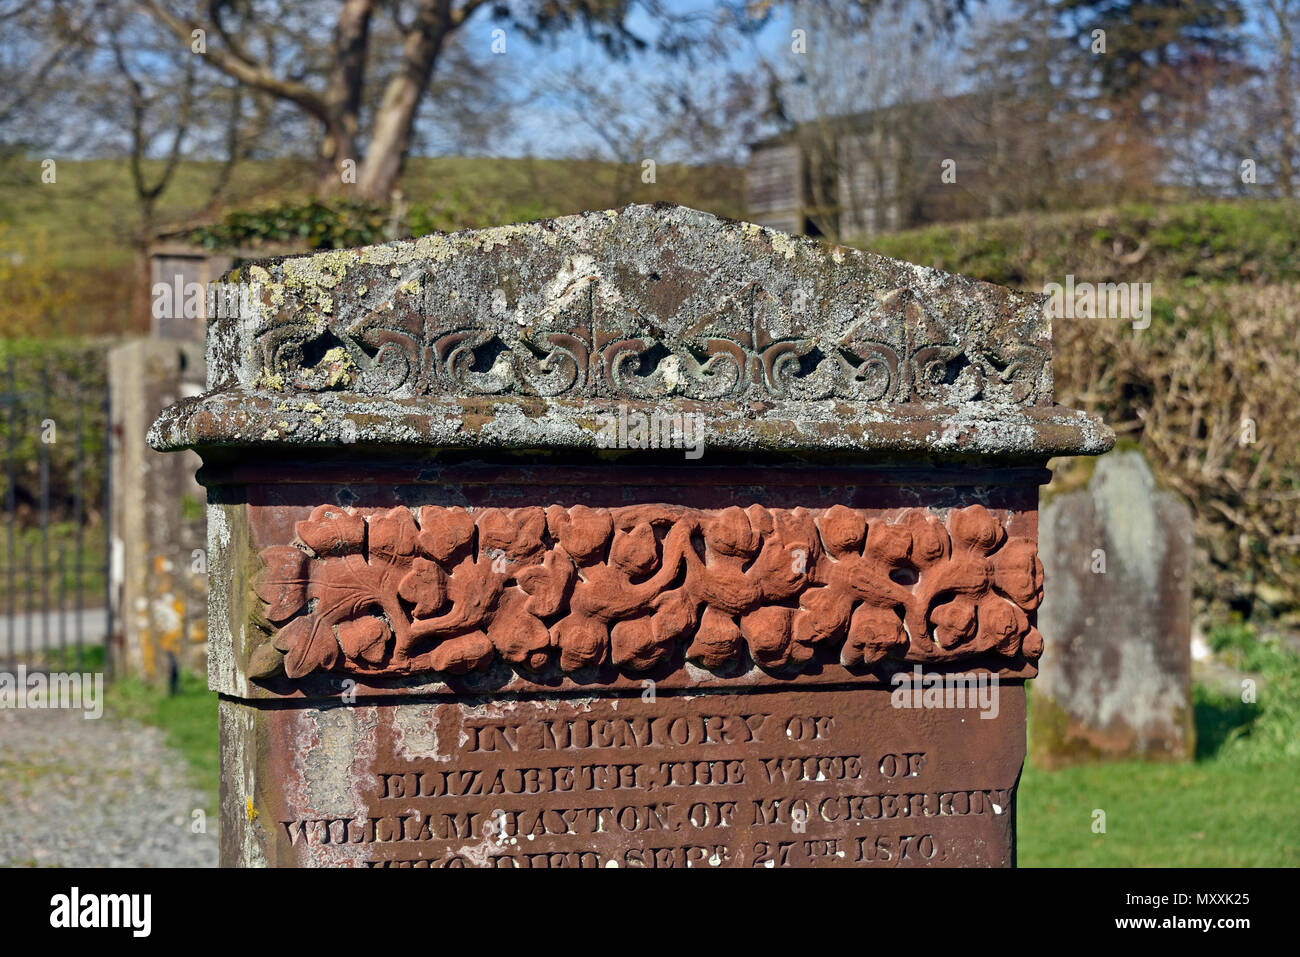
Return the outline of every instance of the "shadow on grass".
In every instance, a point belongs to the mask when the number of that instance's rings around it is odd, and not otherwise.
[[[1193,702],[1196,733],[1196,761],[1213,760],[1231,739],[1249,734],[1252,726],[1261,713],[1259,705],[1242,702],[1238,697],[1219,693],[1198,684],[1193,687]]]

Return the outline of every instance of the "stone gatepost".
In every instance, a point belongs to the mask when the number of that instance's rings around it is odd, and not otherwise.
[[[231,276],[252,285],[251,314],[212,322],[208,335],[209,393],[168,409],[150,434],[154,448],[198,450],[209,503],[211,687],[221,693],[223,863],[230,865],[629,867],[1015,863],[1015,790],[1025,751],[1025,686],[1043,646],[1034,618],[1043,594],[1035,510],[1048,456],[1102,453],[1113,437],[1096,419],[1052,404],[1050,324],[1037,297],[672,206],[632,208],[270,262]]]
[[[116,669],[151,682],[167,682],[175,669],[201,673],[206,668],[206,560],[204,534],[204,490],[194,481],[195,456],[161,456],[146,446],[145,433],[160,411],[180,399],[203,391],[203,349],[198,343],[152,339],[137,340],[110,350],[108,357],[108,382],[111,398],[113,445],[111,482],[113,535],[110,586],[113,616],[122,637],[122,649],[114,651]]]

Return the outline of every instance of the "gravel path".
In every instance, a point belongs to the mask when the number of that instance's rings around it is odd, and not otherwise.
[[[166,745],[162,730],[107,716],[87,721],[80,710],[0,710],[0,866],[86,867],[91,866],[217,866],[217,820],[209,814],[205,833],[192,833],[192,812],[207,805],[203,793],[191,785],[183,756]]]

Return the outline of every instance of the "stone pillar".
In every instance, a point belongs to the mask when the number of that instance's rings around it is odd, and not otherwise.
[[[1037,492],[1048,456],[1104,452],[1113,436],[1094,418],[1053,405],[1049,329],[1040,298],[671,206],[624,209],[248,266],[229,278],[251,284],[251,313],[209,325],[209,392],[166,411],[149,437],[156,449],[197,449],[209,494],[210,686],[221,693],[223,863],[230,865],[487,866],[743,866],[1014,863],[1015,788],[1025,751],[1024,680],[1037,673],[1042,567],[1037,557]]]
[[[205,491],[195,480],[196,455],[164,456],[150,449],[143,437],[157,413],[176,401],[202,392],[204,365],[202,350],[196,343],[143,338],[111,350],[107,359],[114,439],[111,484],[112,531],[111,592],[116,620],[123,638],[119,667],[148,681],[167,681],[174,667],[200,672],[206,669],[206,546],[204,530]]]

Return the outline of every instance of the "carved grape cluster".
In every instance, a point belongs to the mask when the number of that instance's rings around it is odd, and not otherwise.
[[[985,653],[1038,658],[1043,644],[1029,617],[1042,599],[1042,567],[1032,540],[1007,537],[1000,523],[981,505],[949,512],[946,523],[927,509],[906,509],[891,522],[839,505],[823,511],[732,507],[715,511],[666,506],[481,509],[423,506],[416,517],[405,506],[367,515],[327,504],[296,525],[297,543],[262,549],[264,569],[255,586],[274,638],[253,653],[248,672],[258,678],[282,671],[294,679],[322,669],[368,674],[465,673],[500,660],[536,672],[555,662],[566,673],[608,664],[633,673],[653,669],[685,644],[685,658],[713,671],[744,664],[745,655],[767,670],[794,669],[812,659],[818,647],[838,648],[842,665],[867,667],[887,658],[941,662]]]

